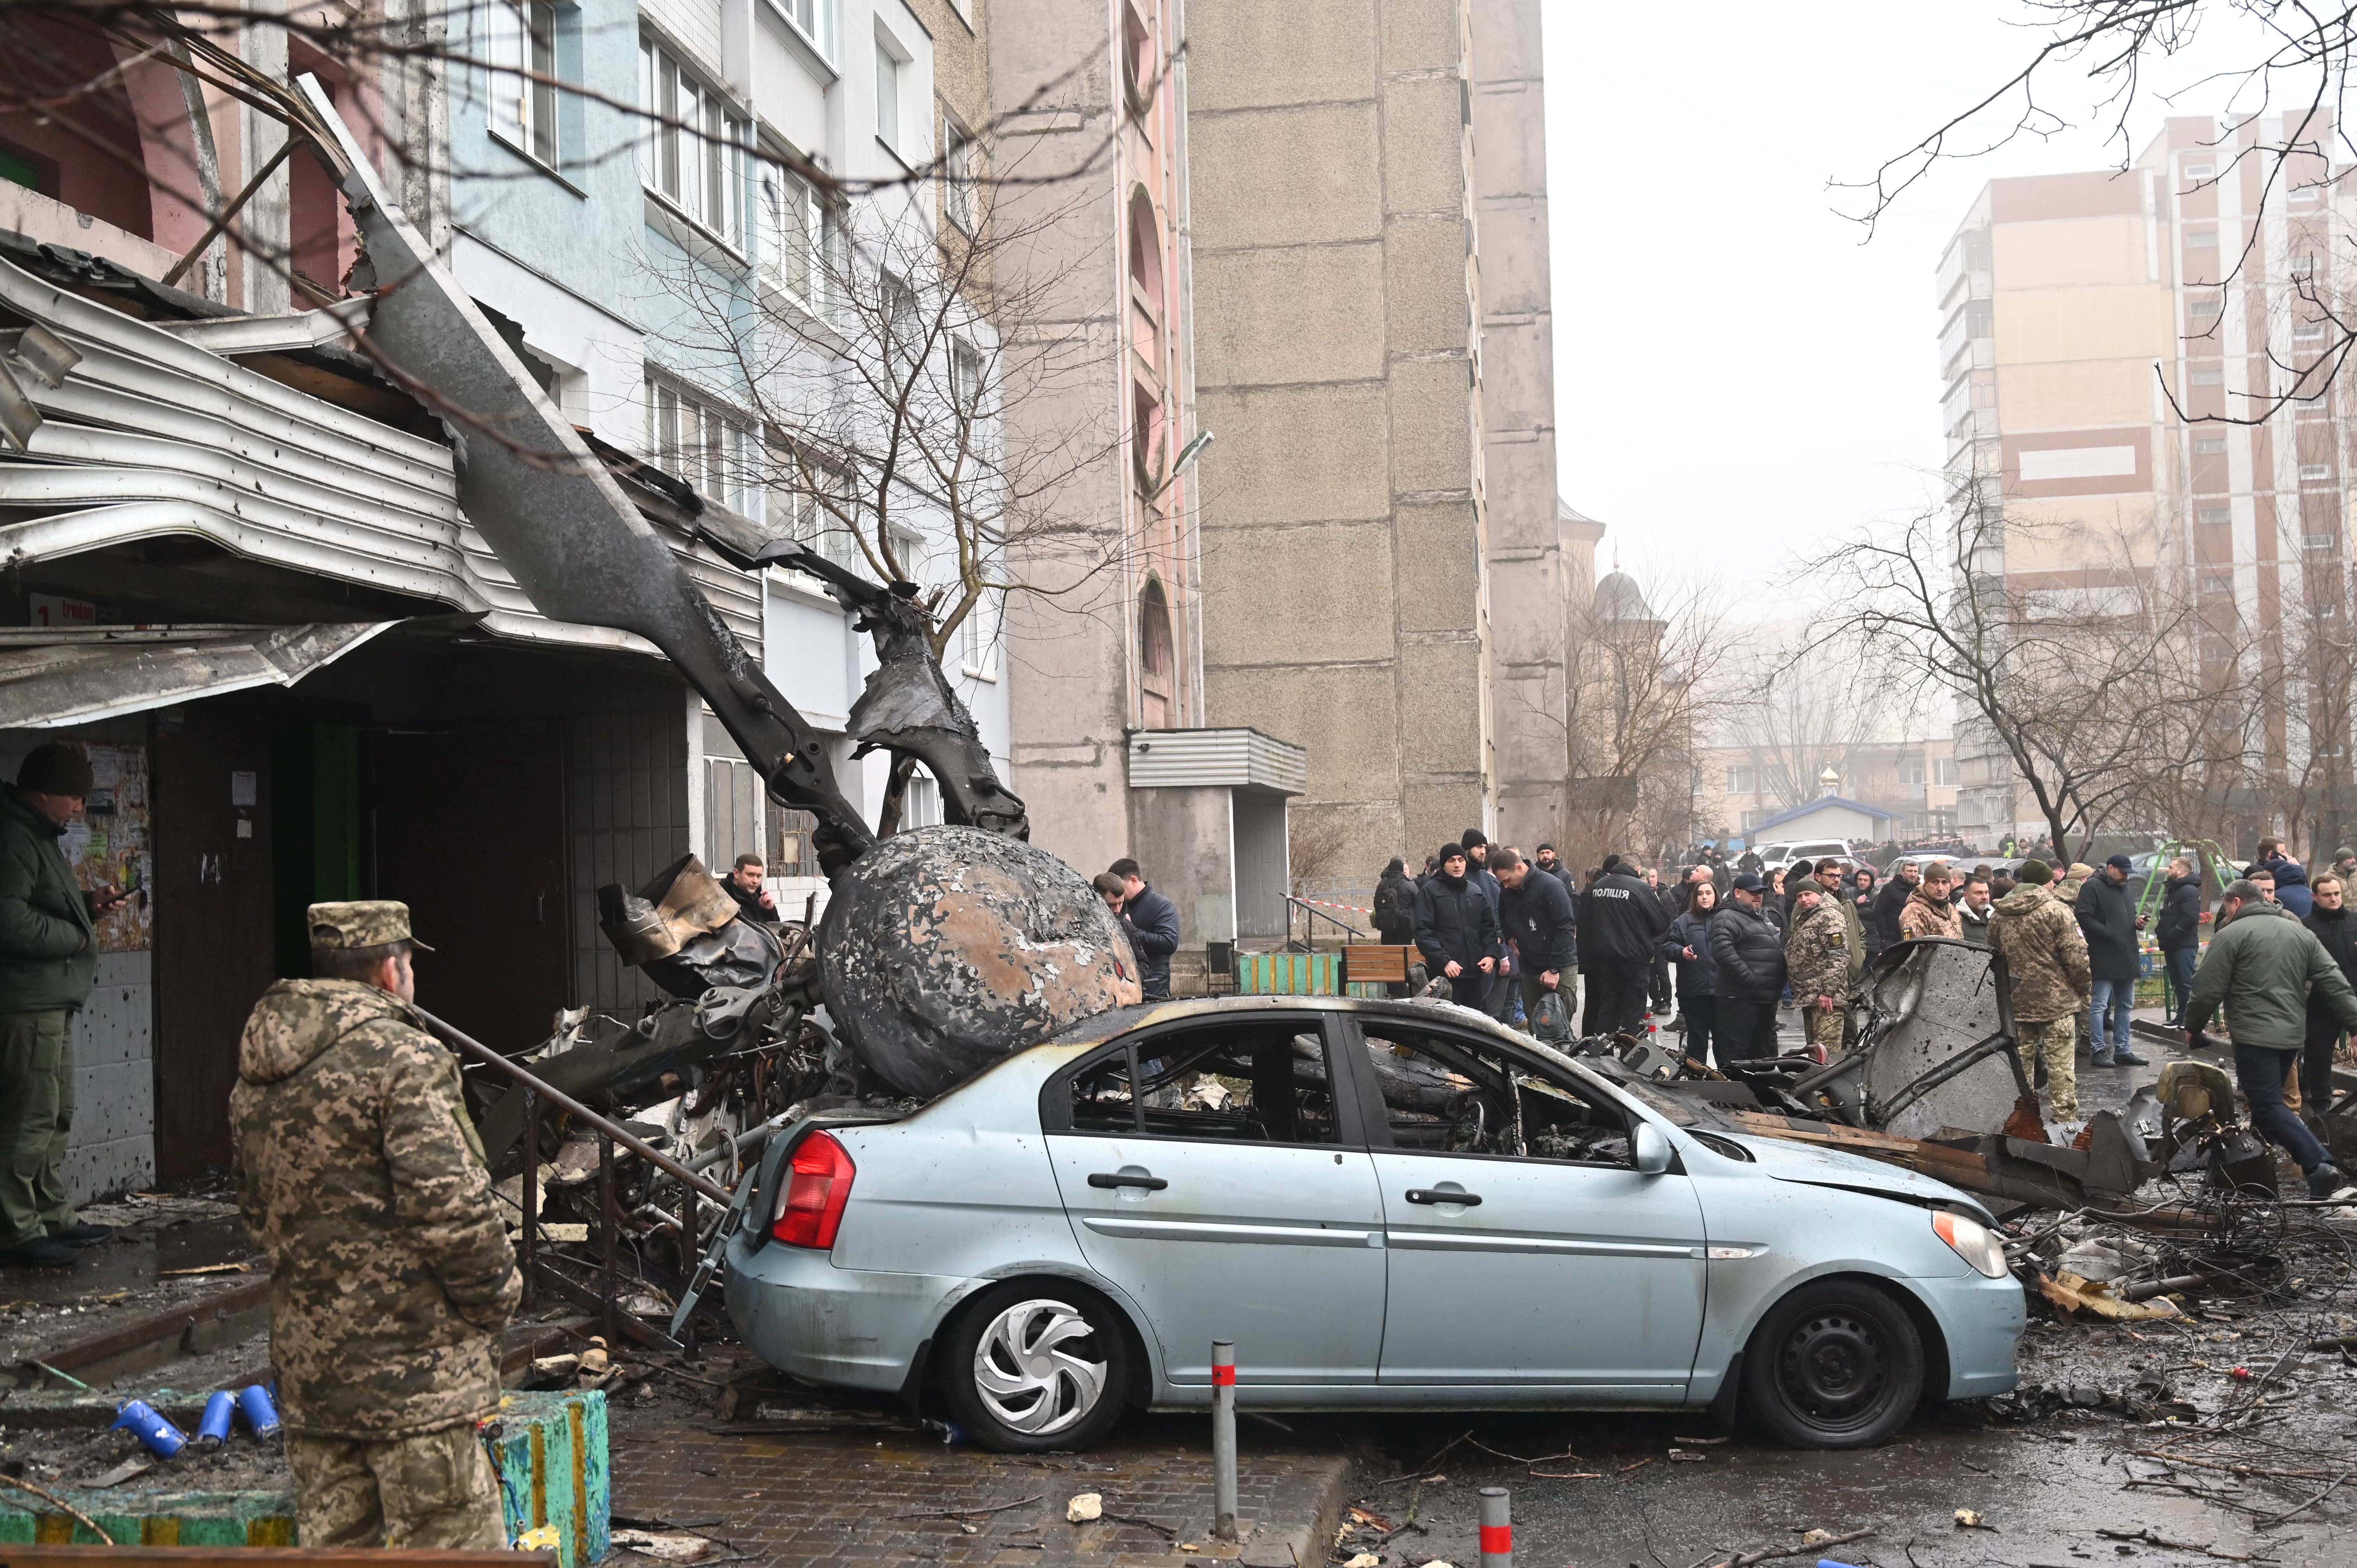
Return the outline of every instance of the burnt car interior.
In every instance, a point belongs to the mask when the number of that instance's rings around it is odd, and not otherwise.
[[[1367,1036],[1367,1058],[1379,1081],[1394,1148],[1428,1153],[1455,1153],[1554,1160],[1628,1167],[1633,1164],[1628,1126],[1618,1110],[1600,1097],[1583,1094],[1566,1076],[1544,1074],[1505,1054],[1441,1034],[1402,1029],[1385,1023],[1383,1034]]]
[[[1230,1022],[1160,1035],[1082,1066],[1071,1078],[1071,1129],[1245,1143],[1332,1144],[1340,1141],[1321,1036],[1314,1026],[1304,1030],[1294,1021]]]

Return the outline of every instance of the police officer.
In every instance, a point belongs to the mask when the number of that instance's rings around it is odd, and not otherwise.
[[[495,1550],[507,1546],[500,1489],[475,1428],[500,1406],[499,1337],[521,1296],[522,1278],[491,1192],[481,1145],[464,1109],[456,1059],[415,1022],[413,950],[432,950],[414,940],[404,903],[359,900],[309,907],[312,980],[280,980],[259,1001],[244,1029],[231,1110],[240,1208],[272,1263],[271,1347],[302,1541],[309,1548]]]

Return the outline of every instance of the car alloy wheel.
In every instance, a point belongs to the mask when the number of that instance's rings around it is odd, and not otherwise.
[[[1085,1420],[1105,1393],[1108,1365],[1093,1343],[1097,1331],[1079,1308],[1061,1301],[1036,1297],[1017,1302],[995,1314],[985,1326],[974,1351],[972,1374],[978,1399],[995,1418],[1015,1432],[1033,1436],[1048,1436],[1067,1431]]]
[[[1746,1404],[1775,1437],[1795,1447],[1846,1448],[1875,1445],[1893,1437],[1913,1410],[1923,1390],[1924,1359],[1921,1337],[1904,1308],[1885,1291],[1863,1281],[1835,1280],[1803,1286],[1771,1309],[1750,1342],[1744,1371]]]
[[[1039,1278],[1002,1282],[969,1298],[945,1328],[934,1361],[937,1387],[952,1419],[984,1446],[1005,1452],[1081,1451],[1090,1446],[1120,1419],[1133,1397],[1135,1337],[1120,1311],[1093,1290],[1070,1281]]]

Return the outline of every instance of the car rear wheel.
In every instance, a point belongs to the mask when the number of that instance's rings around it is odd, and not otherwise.
[[[1922,1393],[1925,1360],[1920,1335],[1903,1306],[1882,1289],[1860,1281],[1835,1280],[1803,1286],[1775,1305],[1756,1331],[1745,1358],[1746,1405],[1775,1438],[1797,1448],[1835,1449],[1873,1446],[1890,1440],[1907,1421]]]
[[[944,1398],[953,1417],[983,1445],[1008,1453],[1084,1449],[1109,1429],[1125,1408],[1131,1371],[1128,1340],[1112,1307],[1096,1294],[1059,1282],[1009,1282],[982,1294],[960,1317],[946,1347]]]

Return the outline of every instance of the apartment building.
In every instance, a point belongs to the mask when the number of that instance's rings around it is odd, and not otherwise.
[[[1943,253],[1938,274],[1949,474],[1960,503],[2001,524],[1975,565],[2018,590],[2084,591],[2141,573],[2197,601],[2205,658],[2255,660],[2271,703],[2256,745],[2263,762],[2220,787],[2219,819],[2230,834],[2345,837],[2347,680],[2319,683],[2295,649],[2322,647],[2311,634],[2346,616],[2351,387],[2310,373],[2341,337],[2327,317],[2346,281],[2352,212],[2329,157],[2334,128],[2292,113],[2238,122],[2172,117],[2128,168],[1994,180],[1982,190]],[[1958,725],[1958,831],[1977,844],[2044,832],[2045,824],[1984,725]]]
[[[1557,834],[1564,782],[1565,639],[1574,536],[1558,521],[1538,0],[1322,0],[1280,7],[1248,0],[1189,0],[1187,20],[1197,418],[1218,437],[1200,463],[1204,694],[1212,724],[1249,725],[1308,746],[1306,789],[1294,815],[1338,869],[1369,875],[1392,854],[1430,848],[1474,825],[1528,843]]]
[[[1816,752],[1794,752],[1795,761],[1783,766],[1753,746],[1725,745],[1697,748],[1694,759],[1695,822],[1701,837],[1750,839],[1765,822],[1825,794],[1822,775],[1830,768],[1839,796],[1887,814],[1891,830],[1903,839],[1930,837],[1955,832],[1958,769],[1952,739],[1931,738],[1860,744]]]

